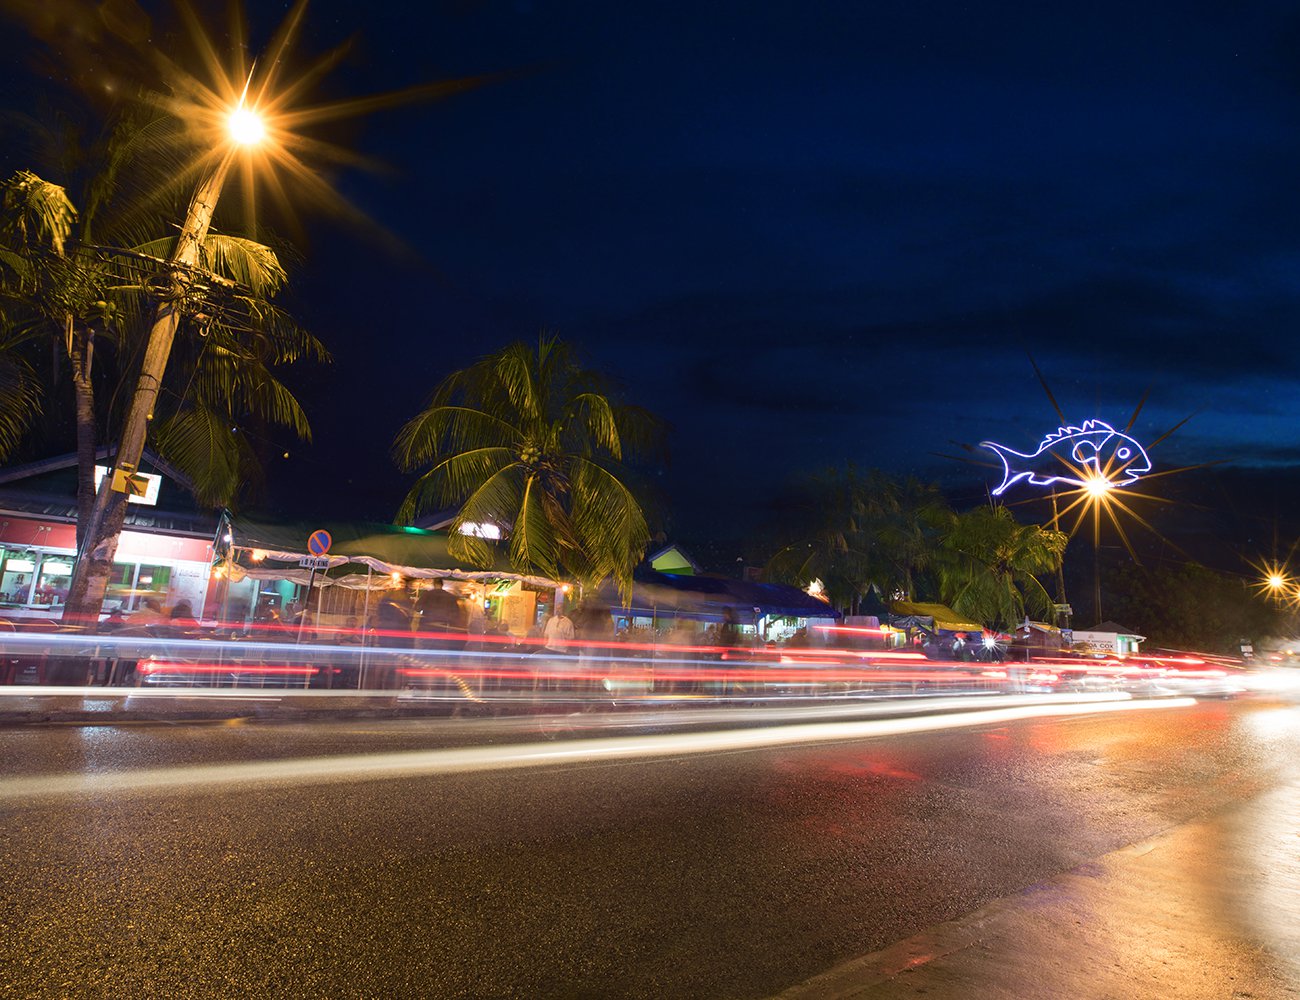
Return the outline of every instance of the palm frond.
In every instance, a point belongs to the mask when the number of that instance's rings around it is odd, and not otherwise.
[[[8,459],[41,412],[41,383],[36,373],[27,362],[6,344],[0,344],[0,463]]]
[[[578,425],[573,429],[578,432],[582,441],[589,442],[589,446],[619,461],[623,457],[618,423],[615,417],[614,407],[608,398],[598,393],[586,392],[574,396],[562,421],[567,427],[570,423]]]
[[[465,524],[503,523],[503,513],[512,514],[519,508],[522,494],[526,489],[522,467],[512,464],[504,466],[485,478],[466,500],[451,526],[448,543],[449,551],[458,558],[467,559],[481,566],[489,566],[493,560],[493,550],[490,543],[478,535],[460,530]]]
[[[523,572],[534,567],[550,577],[558,576],[558,564],[555,528],[546,514],[543,489],[536,475],[527,477],[523,486],[522,495],[517,502],[517,514],[510,537],[510,559],[513,566]]]
[[[37,249],[49,249],[59,256],[63,255],[77,219],[77,212],[63,187],[44,180],[30,171],[19,170],[0,186],[0,203],[6,232],[16,238],[21,245]]]
[[[650,538],[650,533],[640,506],[630,490],[612,473],[594,461],[578,458],[573,462],[571,515],[578,539],[596,577],[613,576],[625,601],[630,597],[633,570],[643,557]]]
[[[514,464],[514,456],[510,449],[492,446],[461,452],[448,456],[419,478],[419,497],[412,492],[404,503],[400,515],[401,519],[408,521],[428,507],[439,508],[467,501],[481,484],[502,470]],[[513,512],[508,510],[496,510],[488,520],[498,524],[509,522]],[[475,517],[469,519],[481,523],[482,519]]]
[[[521,437],[519,430],[501,418],[482,410],[466,406],[439,405],[428,408],[403,426],[394,443],[392,453],[398,467],[404,471],[411,471],[444,455],[486,443],[495,446],[517,445]]]
[[[232,431],[228,417],[201,405],[189,406],[159,421],[152,427],[153,443],[162,457],[182,471],[193,484],[195,498],[202,504],[212,507],[231,506],[251,479],[256,480],[258,465],[247,440]]]

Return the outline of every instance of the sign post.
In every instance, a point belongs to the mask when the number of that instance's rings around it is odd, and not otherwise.
[[[328,551],[332,543],[332,537],[328,531],[320,529],[313,532],[309,537],[307,547],[312,556],[300,558],[299,565],[303,567],[310,567],[311,572],[309,577],[308,590],[299,621],[299,627],[296,642],[300,644],[309,609],[315,577],[318,570],[329,569]],[[319,622],[319,599],[318,601],[317,617]],[[321,598],[323,601],[323,586]]]

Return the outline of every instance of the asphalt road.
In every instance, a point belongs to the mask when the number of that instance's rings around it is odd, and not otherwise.
[[[1032,888],[1073,876],[1128,848],[1256,810],[1229,835],[1196,835],[1195,874],[1220,884],[1238,871],[1257,878],[1296,862],[1300,705],[1241,699],[1135,712],[987,722],[956,730],[709,752],[707,741],[679,747],[645,730],[629,734],[636,755],[611,754],[568,737],[627,739],[582,718],[540,733],[533,723],[382,722],[0,729],[0,996],[565,996],[750,997],[774,995],[842,965],[925,936],[990,908],[1035,906]],[[1254,996],[1293,995],[1285,928],[1300,925],[1295,897],[1259,895],[1255,923],[1216,929],[1241,946],[1230,962],[1209,948],[1199,961],[1212,995],[1227,996],[1250,976]],[[808,995],[849,995],[884,966],[850,965],[836,983],[804,987]],[[448,755],[521,742],[536,746],[505,767]],[[1138,902],[1156,911],[1187,872],[1156,872]],[[1057,986],[1078,997],[1116,995],[1058,968]],[[1175,933],[1211,942],[1199,923],[1165,914]],[[411,766],[366,774],[374,754]],[[1038,961],[1061,944],[1049,922]],[[929,996],[966,996],[959,978]],[[1259,805],[1275,800],[1294,807],[1279,819]],[[1012,995],[1063,995],[1036,991],[1018,978]],[[999,952],[981,955],[996,980]],[[275,771],[285,759],[306,762],[297,770]],[[1005,978],[1025,974],[1007,959]]]

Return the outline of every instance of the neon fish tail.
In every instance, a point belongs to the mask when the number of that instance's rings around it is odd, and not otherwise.
[[[1003,479],[999,486],[992,490],[992,495],[999,496],[1013,483],[1028,473],[1021,471],[1013,471],[1010,456],[1016,454],[993,442],[985,441],[980,443],[980,447],[993,451],[1002,462],[1004,471]]]

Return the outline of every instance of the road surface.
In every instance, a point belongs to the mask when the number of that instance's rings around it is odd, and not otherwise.
[[[913,995],[923,985],[931,996],[1294,996],[1300,947],[1300,705],[1257,698],[1124,712],[983,721],[954,729],[780,745],[672,744],[673,735],[585,717],[538,727],[529,721],[13,727],[0,734],[0,996],[565,996],[712,997]],[[531,749],[496,767],[490,755],[525,743]]]

